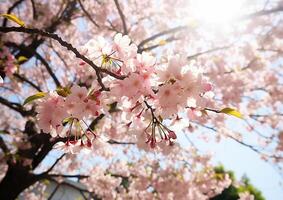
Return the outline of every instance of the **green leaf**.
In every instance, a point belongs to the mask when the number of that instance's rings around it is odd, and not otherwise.
[[[21,63],[28,60],[25,56],[19,56],[18,60],[17,58],[18,63]]]
[[[56,89],[57,94],[63,97],[67,97],[70,93],[71,94],[70,88],[69,87],[65,87],[61,88],[62,87]]]
[[[8,19],[9,20],[10,20],[14,22],[23,27],[25,26],[25,23],[21,20],[15,15],[11,14],[2,14],[0,15]]]
[[[242,114],[238,111],[234,109],[230,108],[225,108],[221,110],[220,109],[220,113],[225,113],[225,114],[233,116],[238,118],[243,119],[243,118]]]
[[[25,105],[37,99],[38,99],[42,98],[46,96],[46,93],[43,92],[39,92],[35,94],[31,96],[30,96],[27,98],[26,99],[23,104],[24,105]]]
[[[167,41],[165,40],[160,40],[158,44],[161,46],[165,45],[166,43],[167,45]]]
[[[9,133],[3,130],[0,130],[0,134],[7,134]]]
[[[66,118],[61,122],[64,124],[65,125],[73,121],[74,118],[72,117],[68,117]]]

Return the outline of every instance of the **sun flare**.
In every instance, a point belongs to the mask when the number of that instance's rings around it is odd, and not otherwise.
[[[243,5],[245,0],[192,0],[193,14],[196,18],[196,19],[201,21],[205,23],[220,24],[224,24],[228,23],[232,20],[242,15],[243,13]]]

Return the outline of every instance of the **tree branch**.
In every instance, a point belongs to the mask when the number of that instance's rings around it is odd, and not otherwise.
[[[14,73],[16,74],[13,74],[15,77],[22,81],[27,83],[32,87],[37,90],[37,91],[42,92],[41,88],[35,84],[31,81],[26,78],[22,75],[18,74]]]
[[[99,26],[93,19],[86,9],[84,7],[81,1],[82,0],[78,0],[80,6],[83,11],[87,17],[95,26],[99,28]]]
[[[187,29],[189,27],[187,26],[179,26],[181,27],[177,27],[164,31],[163,31],[152,36],[142,41],[138,46],[138,52],[140,53],[141,49],[142,51],[142,46],[143,46],[147,43],[159,37],[176,32]],[[282,12],[283,10],[283,6],[282,8],[281,6],[276,8],[268,10],[264,10],[250,14],[242,16],[243,17],[238,18],[238,20],[243,20],[252,18],[262,16],[268,15],[273,13]],[[200,55],[198,54],[196,55],[191,55],[194,56],[194,57]],[[191,57],[190,55],[189,58]],[[203,54],[202,52],[201,54]]]
[[[214,52],[227,49],[232,47],[234,45],[232,44],[230,45],[225,46],[221,47],[218,47],[208,50],[194,54],[187,57],[188,60],[194,59],[205,54],[213,53]]]
[[[246,143],[232,136],[232,135],[227,134],[224,136],[226,136],[239,144],[244,146],[248,148],[261,156],[262,155],[266,156],[270,158],[274,158],[276,159],[281,158],[275,155],[268,155],[267,153],[263,152],[262,152],[257,148],[252,145]],[[197,125],[205,128],[210,130],[214,132],[217,132],[217,129],[214,128],[203,124],[197,123],[199,122],[192,121],[193,123]]]
[[[19,1],[14,2],[14,4],[8,9],[7,14],[10,14],[17,6],[21,4],[24,0],[17,0]],[[4,28],[7,24],[7,18],[4,18],[2,25]]]
[[[37,52],[35,52],[36,59],[37,57],[45,67],[49,74],[52,78],[57,87],[61,87],[61,85],[58,79],[53,71],[45,59]]]
[[[11,47],[18,49],[22,51],[26,51],[32,53],[30,54],[34,54],[36,58],[40,60],[41,62],[45,67],[47,71],[53,80],[57,87],[61,87],[61,85],[58,79],[54,73],[50,66],[47,62],[36,50],[32,49],[27,46],[23,45],[25,44],[17,45],[16,43],[12,42],[6,42],[5,45]],[[38,87],[37,85],[37,89],[41,89]],[[35,86],[34,84],[33,87]]]
[[[179,31],[184,30],[188,28],[187,26],[181,26],[173,28],[172,28],[165,31],[163,31],[154,35],[153,35],[150,37],[140,42],[138,46],[138,53],[140,53],[142,49],[143,46],[149,42],[156,39],[156,38],[166,35],[174,33]]]
[[[279,12],[282,12],[283,11],[283,7],[281,6],[278,7],[273,9],[268,10],[264,10],[250,14],[243,16],[239,18],[240,20],[249,19],[251,18],[263,16]]]
[[[33,13],[33,19],[37,19],[37,14],[34,0],[31,0],[32,7]]]
[[[86,63],[90,65],[95,71],[98,78],[98,81],[103,90],[109,91],[109,88],[106,88],[102,82],[101,73],[102,72],[111,76],[117,79],[123,80],[125,77],[126,76],[121,76],[114,73],[105,69],[100,68],[89,59],[78,52],[78,50],[69,43],[65,41],[60,37],[56,34],[47,32],[43,30],[29,28],[21,27],[0,27],[0,32],[6,33],[11,32],[20,32],[32,34],[37,34],[42,36],[45,37],[51,38],[62,44],[60,45],[66,48],[70,51],[74,53],[76,57],[81,59],[82,60]]]
[[[1,136],[0,137],[0,147],[5,154],[8,154],[10,151],[7,146],[5,142]]]
[[[57,164],[66,154],[65,153],[63,154],[57,159],[56,160],[50,168],[46,171],[42,173],[42,175],[47,174],[52,171]]]
[[[11,102],[4,98],[0,96],[0,103],[6,106],[15,111],[16,111],[22,115],[23,117],[27,116],[31,116],[35,113],[34,112],[33,110],[26,111],[26,109],[25,111],[21,104],[15,103],[16,102]]]
[[[160,44],[156,44],[145,48],[142,48],[139,50],[141,54],[143,51],[148,51],[152,50],[161,46],[163,46],[163,43],[162,45]],[[165,44],[169,43],[170,42],[178,40],[176,37],[170,37],[164,40]]]
[[[126,145],[132,145],[137,143],[131,142],[121,142],[111,139],[107,141],[109,144],[113,144]]]
[[[122,11],[119,3],[118,0],[114,0],[115,4],[121,19],[123,26],[123,30],[125,35],[129,34],[128,33],[126,22],[125,17]]]

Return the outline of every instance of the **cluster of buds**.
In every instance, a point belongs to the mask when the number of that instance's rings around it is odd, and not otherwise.
[[[141,118],[143,112],[147,110],[151,111],[151,120],[147,127],[145,128],[143,132],[146,136],[146,142],[151,148],[155,148],[157,144],[163,141],[165,141],[170,146],[172,146],[177,138],[177,137],[174,131],[170,130],[166,125],[162,124],[162,119],[159,115],[159,119],[155,116],[154,111],[154,109],[146,102],[148,101],[144,101],[145,104],[148,109],[144,108],[142,103],[138,101],[137,101],[135,105],[131,108],[128,110],[132,113],[135,109],[137,113],[135,116],[137,118]],[[129,126],[133,123],[131,122],[126,125]]]
[[[67,153],[67,152],[74,153],[72,154],[78,153],[82,150],[91,151],[93,146],[93,142],[97,137],[96,133],[91,130],[83,120],[79,120],[76,118],[68,118],[62,122],[66,125],[60,135],[65,137],[68,140],[64,142],[59,142],[54,146],[55,150],[56,148],[61,150]]]
[[[6,75],[10,77],[18,70],[18,62],[13,55],[9,52],[8,48],[1,45],[1,42],[0,45],[0,83],[3,82],[3,78]]]
[[[144,131],[146,135],[147,139],[146,143],[150,145],[151,148],[155,148],[157,143],[161,142],[163,141],[168,142],[169,146],[172,146],[174,143],[174,139],[175,141],[177,137],[174,131],[171,130],[160,122],[155,116],[150,123]]]

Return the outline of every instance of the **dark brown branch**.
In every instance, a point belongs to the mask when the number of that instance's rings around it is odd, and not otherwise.
[[[54,50],[56,49],[52,47],[52,43],[51,46],[53,49],[52,49],[58,58],[60,59],[67,69],[69,68],[68,64],[66,62],[63,58],[58,51]]]
[[[80,6],[83,11],[89,20],[97,27],[99,27],[99,26],[93,19],[86,9],[84,7],[81,1],[82,0],[78,0]]]
[[[45,59],[37,52],[35,52],[36,59],[37,57],[45,67],[49,74],[51,76],[57,87],[61,87],[61,85],[58,79],[53,71]]]
[[[0,103],[8,107],[13,110],[18,112],[19,113],[23,116],[31,116],[35,113],[34,112],[33,110],[26,111],[26,109],[25,111],[21,104],[16,103],[8,101],[8,100],[0,96]]]
[[[49,139],[51,138],[49,134],[48,137],[44,137],[42,141],[42,146],[40,147],[40,151],[35,155],[33,157],[32,165],[32,169],[35,169],[52,149],[55,144],[60,141],[64,140],[64,138],[57,138],[54,140]],[[42,132],[43,136],[47,134],[43,133]]]
[[[155,117],[154,110],[152,107],[152,106],[149,105],[147,101],[144,101],[145,104],[150,111],[151,112],[152,120],[154,120],[158,121],[159,120]]]
[[[40,87],[35,84],[31,81],[26,78],[22,75],[18,74],[14,74],[15,77],[22,81],[27,83],[32,87],[38,91],[41,92],[42,91]]]
[[[203,109],[206,111],[209,111],[217,113],[221,113],[220,110],[219,110],[208,108]]]
[[[125,18],[124,13],[122,11],[119,3],[118,0],[114,0],[115,4],[117,9],[122,22],[123,28],[123,30],[125,35],[129,33],[128,32]]]
[[[43,173],[43,174],[47,174],[53,170],[54,168],[58,163],[66,154],[65,153],[63,154],[57,159],[56,160],[53,164],[48,170]]]
[[[161,46],[164,46],[160,44],[156,44],[145,48],[141,48],[139,51],[139,53],[142,53],[144,51],[148,51],[152,50]],[[170,37],[164,40],[165,44],[170,42],[178,40],[178,39],[174,37]]]
[[[111,140],[107,141],[109,144],[113,144],[124,145],[133,145],[137,143],[132,142],[120,142],[115,140],[109,139]]]
[[[35,4],[34,0],[31,0],[32,7],[33,13],[33,19],[37,19],[38,16],[37,15]]]
[[[18,49],[22,51],[25,51],[30,53],[34,55],[35,55],[36,58],[40,60],[43,65],[44,65],[50,76],[51,76],[57,87],[61,87],[61,85],[58,79],[49,65],[43,57],[37,52],[33,49],[29,48],[29,47],[22,44],[20,45],[15,44],[17,43],[10,42],[6,42],[5,45],[11,47]]]
[[[56,14],[56,18],[52,19],[52,21],[51,25],[46,28],[45,30],[52,33],[56,31],[57,27],[65,22],[69,22],[71,18],[71,17],[76,9],[76,2],[75,0],[71,0],[67,2],[66,5],[62,11],[59,11],[57,15]],[[33,49],[35,51],[44,41],[44,39],[42,38],[35,37],[30,44],[27,45],[28,50],[29,49]],[[23,56],[27,58],[28,59],[32,58],[35,55],[29,51],[24,50],[20,50],[15,57],[17,58],[21,56]]]
[[[44,37],[52,38],[53,39],[60,43],[63,47],[67,48],[67,49],[75,54],[77,58],[79,58],[92,67],[95,71],[98,78],[98,82],[99,82],[102,89],[108,91],[109,89],[110,88],[106,88],[102,82],[101,73],[102,72],[111,76],[117,79],[119,79],[121,80],[125,78],[124,76],[121,76],[114,73],[105,69],[100,68],[89,59],[78,52],[78,50],[69,43],[65,41],[59,36],[56,34],[47,32],[43,30],[29,28],[19,27],[0,27],[0,32],[6,33],[11,32],[22,32],[32,34],[36,34],[40,35]]]
[[[51,177],[56,177],[71,178],[75,178],[82,179],[90,177],[87,175],[82,175],[78,174],[74,175],[58,174],[49,174],[46,176]]]
[[[183,30],[187,29],[189,27],[185,26],[178,26],[180,27],[176,27],[165,31],[163,31],[152,36],[140,42],[140,44],[138,46],[138,52],[140,53],[141,50],[144,45],[153,40],[154,40],[159,37],[170,34]]]
[[[1,136],[0,137],[0,147],[5,154],[9,154],[10,151],[7,146],[5,142]]]

